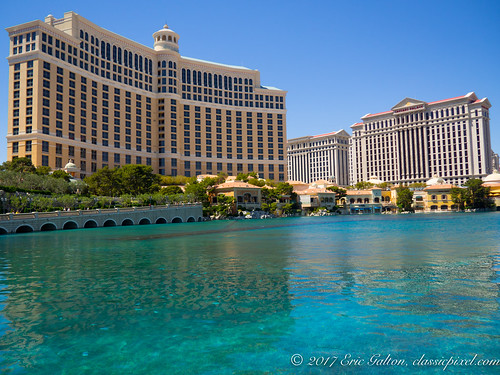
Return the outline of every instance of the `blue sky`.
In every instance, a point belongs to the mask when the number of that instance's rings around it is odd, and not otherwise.
[[[44,17],[50,13],[60,19],[65,11],[73,10],[100,26],[148,46],[153,46],[152,33],[167,23],[180,35],[180,53],[185,56],[234,65],[241,65],[260,71],[262,84],[287,90],[287,124],[288,138],[319,134],[341,129],[347,130],[365,114],[388,110],[406,96],[428,102],[463,95],[474,90],[479,98],[488,97],[493,106],[490,111],[492,147],[495,152],[500,153],[500,1],[436,1],[386,1],[382,0],[320,1],[222,1],[148,1],[94,1],[29,1],[1,3],[0,25],[4,28]],[[8,86],[8,64],[6,60],[0,65],[0,162],[6,161],[6,149]],[[0,43],[4,57],[8,54],[8,36],[5,31]]]

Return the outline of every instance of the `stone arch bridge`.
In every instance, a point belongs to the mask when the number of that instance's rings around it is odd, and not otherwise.
[[[190,222],[202,221],[202,208],[201,204],[184,204],[182,205],[152,206],[142,207],[67,211],[45,212],[38,212],[18,214],[11,213],[0,215],[0,234],[19,233],[23,233],[39,231],[48,231],[66,229],[73,229],[120,226],[154,224],[160,224]]]

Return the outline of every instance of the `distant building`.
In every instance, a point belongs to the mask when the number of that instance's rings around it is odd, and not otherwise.
[[[289,184],[293,186],[293,189],[297,196],[302,209],[306,212],[310,212],[315,209],[322,208],[329,210],[333,210],[336,205],[336,193],[329,190],[327,188],[334,185],[324,180],[318,180],[310,184],[308,184],[296,181],[290,181]]]
[[[287,148],[288,168],[288,180],[299,181],[310,183],[320,179],[327,180],[342,186],[347,186],[349,183],[348,179],[349,163],[348,157],[349,153],[349,134],[343,130],[314,136],[307,136],[288,140]]]
[[[483,186],[488,187],[490,190],[490,197],[494,202],[496,206],[497,211],[500,211],[500,173],[495,169],[492,174],[491,174],[487,176],[483,179]]]
[[[345,200],[347,207],[346,214],[371,214],[373,213],[378,214],[382,213],[383,207],[383,197],[381,188],[370,188],[372,189],[360,190],[347,190]]]
[[[368,180],[370,176],[376,175],[385,182],[406,184],[425,181],[435,174],[441,175],[446,183],[462,184],[471,178],[482,178],[492,171],[492,161],[490,135],[489,110],[491,106],[487,98],[478,99],[474,92],[463,96],[427,103],[416,99],[406,98],[387,111],[375,114],[368,114],[362,117],[362,121],[351,126],[353,133],[351,138],[350,161],[350,184]]]
[[[497,153],[493,153],[493,150],[492,153],[492,169],[497,171],[500,170],[500,166],[499,155]]]
[[[221,194],[227,196],[233,197],[234,199],[233,213],[237,213],[237,208],[241,207],[247,210],[260,210],[262,202],[261,197],[261,188],[242,181],[230,181],[215,186],[214,191],[215,195],[212,199],[212,203],[217,203],[217,195]]]

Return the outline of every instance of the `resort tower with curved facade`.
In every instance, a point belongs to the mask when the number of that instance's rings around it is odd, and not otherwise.
[[[38,20],[7,28],[10,37],[9,70],[8,160],[18,157],[29,157],[34,164],[61,170],[70,158],[80,170],[78,177],[82,178],[106,166],[111,168],[128,164],[150,165],[157,174],[192,176],[203,174],[257,172],[259,177],[282,181],[286,180],[286,91],[261,85],[259,71],[241,67],[210,62],[181,56],[179,52],[179,35],[166,25],[153,34],[154,48],[148,47],[102,28],[73,12],[66,12],[61,20],[49,15],[42,21]]]

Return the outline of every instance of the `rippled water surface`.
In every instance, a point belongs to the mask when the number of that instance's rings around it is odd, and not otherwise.
[[[21,234],[0,237],[0,374],[197,374],[442,373],[442,367],[413,365],[420,358],[439,359],[453,357],[463,359],[500,359],[500,213],[376,216],[345,216],[157,225]],[[500,373],[500,366],[449,366],[446,372],[463,373]],[[404,361],[402,365],[369,366],[370,357]],[[293,354],[301,354],[304,362],[296,367],[290,362]],[[309,366],[312,356],[321,365]],[[347,365],[346,355],[355,360]],[[298,365],[300,356],[292,359]]]

